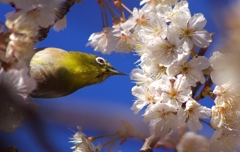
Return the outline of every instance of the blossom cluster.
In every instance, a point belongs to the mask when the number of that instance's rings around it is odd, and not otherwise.
[[[82,131],[82,129],[79,125],[78,128],[78,133],[77,131],[73,137],[70,142],[71,142],[76,145],[70,148],[73,149],[74,152],[98,152],[102,149],[101,148],[100,142],[97,147],[95,147]]]
[[[187,0],[142,0],[140,4],[144,6],[140,9],[134,8],[131,15],[125,22],[109,27],[105,27],[102,32],[92,34],[87,44],[93,47],[95,51],[99,51],[105,54],[109,54],[114,51],[128,53],[134,50],[140,57],[137,68],[132,70],[131,75],[131,79],[136,81],[136,85],[132,89],[132,94],[137,98],[131,108],[136,114],[145,107],[144,122],[148,122],[152,133],[163,138],[170,130],[176,131],[182,125],[186,123],[189,129],[194,132],[202,129],[201,121],[206,118],[211,119],[210,124],[215,131],[208,148],[213,151],[220,147],[220,150],[226,151],[233,150],[239,145],[239,118],[240,114],[239,99],[239,86],[237,82],[239,73],[238,63],[239,57],[239,53],[235,52],[227,53],[215,52],[210,59],[197,52],[202,49],[206,50],[212,41],[211,34],[204,28],[207,22],[203,14],[199,13],[192,15],[189,9]],[[216,96],[214,101],[215,105],[211,108],[201,105],[195,97],[193,93],[193,89],[211,79],[217,85],[213,91]],[[231,66],[234,61],[236,66]]]
[[[136,85],[132,88],[132,93],[136,98],[131,108],[136,115],[140,110],[145,110],[143,117],[144,122],[148,123],[152,134],[159,137],[164,138],[169,132],[176,131],[183,125],[187,125],[191,133],[184,134],[175,148],[179,151],[185,151],[190,149],[190,151],[234,151],[236,147],[240,146],[240,106],[239,102],[240,98],[240,86],[238,82],[239,72],[239,61],[240,53],[236,50],[215,52],[208,60],[200,50],[206,50],[212,41],[211,33],[204,29],[207,22],[203,14],[199,13],[195,14],[191,14],[187,0],[143,0],[140,2],[141,8],[134,8],[129,18],[111,27],[104,27],[102,32],[92,34],[87,45],[93,47],[95,51],[99,51],[105,54],[109,54],[114,51],[124,53],[135,52],[139,57],[137,68],[133,69],[131,73],[131,79],[135,81]],[[53,24],[56,31],[60,30],[66,27],[66,17],[60,19],[56,12],[57,8],[63,3],[68,1],[64,0],[0,0],[0,2],[10,4],[15,10],[7,14],[5,24],[1,26],[0,32],[0,130],[8,132],[13,132],[22,122],[26,114],[26,109],[36,107],[37,103],[30,101],[29,95],[36,87],[36,81],[29,76],[29,64],[31,59],[34,54],[34,45],[39,39],[39,32],[43,29],[49,29]],[[85,137],[80,128],[71,141],[75,144],[73,151],[99,151],[101,148],[100,144],[97,148]],[[203,97],[212,93],[215,97],[211,96],[214,100],[215,105],[210,108],[199,103],[199,99],[196,95],[196,88],[199,89],[201,85],[206,85],[208,81],[212,81],[215,85],[213,91],[209,85],[206,92],[200,91],[200,96]],[[205,118],[209,119],[209,124],[215,131],[209,142],[203,137],[192,133],[202,129],[202,122],[206,122]],[[79,2],[82,0],[77,0],[74,2]]]
[[[0,90],[1,94],[0,95],[1,101],[0,105],[1,109],[0,116],[0,129],[7,132],[12,132],[21,125],[22,121],[26,115],[27,108],[31,109],[37,106],[37,103],[30,101],[29,95],[36,87],[36,83],[34,79],[29,77],[29,67],[30,61],[35,52],[34,49],[34,45],[38,40],[39,36],[39,32],[41,28],[47,28],[54,24],[56,20],[56,17],[54,8],[58,7],[64,0],[60,1],[36,0],[0,0],[0,2],[9,4],[14,7],[15,11],[6,14],[6,20],[5,24],[1,26],[0,33]],[[60,31],[60,28],[64,28],[64,17],[63,21],[59,21],[56,25],[55,29]]]

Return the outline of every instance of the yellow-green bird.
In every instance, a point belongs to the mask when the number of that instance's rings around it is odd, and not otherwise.
[[[55,98],[65,96],[70,94],[83,87],[102,82],[107,78],[113,75],[125,75],[124,73],[117,70],[107,61],[104,58],[93,55],[80,52],[73,52],[75,51],[68,52],[64,50],[57,48],[44,48],[42,49],[37,49],[38,52],[34,55],[30,63],[30,76],[35,79],[37,83],[37,87],[30,95],[31,97],[38,98]]]

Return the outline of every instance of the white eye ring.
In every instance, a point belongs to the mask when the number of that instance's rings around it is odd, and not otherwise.
[[[97,57],[96,60],[96,62],[100,64],[101,65],[105,65],[105,59],[101,57]]]

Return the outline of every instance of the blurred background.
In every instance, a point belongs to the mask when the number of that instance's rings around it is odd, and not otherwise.
[[[70,147],[74,145],[68,140],[74,135],[77,130],[76,126],[82,126],[84,133],[88,136],[95,136],[112,133],[120,129],[124,129],[119,122],[123,119],[134,127],[136,131],[145,133],[147,135],[149,134],[148,125],[142,121],[143,109],[139,114],[135,115],[130,109],[135,99],[131,93],[131,88],[135,85],[130,79],[130,71],[136,67],[134,63],[140,58],[133,53],[125,54],[113,53],[109,55],[103,55],[98,52],[94,52],[91,47],[86,47],[87,40],[91,34],[102,30],[101,15],[99,4],[94,0],[84,0],[79,4],[75,4],[67,15],[67,27],[65,30],[58,32],[51,30],[47,38],[41,42],[37,43],[35,47],[55,47],[70,51],[80,51],[95,54],[103,57],[111,63],[115,68],[128,74],[127,76],[112,76],[102,83],[83,88],[68,96],[55,99],[32,99],[39,104],[38,112],[39,114],[39,121],[34,124],[25,120],[21,127],[12,133],[0,132],[1,143],[0,147],[0,151],[4,151],[8,146],[13,145],[19,149],[19,152],[46,152],[44,151],[71,152]],[[190,9],[192,15],[196,13],[203,13],[207,21],[206,30],[214,33],[213,42],[210,46],[206,56],[210,57],[213,51],[221,49],[226,43],[226,37],[227,33],[225,17],[227,12],[231,10],[230,4],[235,0],[188,0]],[[129,139],[121,146],[118,141],[114,146],[112,151],[125,152],[139,151],[144,141],[137,139]],[[8,5],[0,3],[0,20],[5,23],[5,14],[14,10]],[[132,1],[122,0],[131,10],[135,7],[140,8],[139,4],[141,0],[130,0]],[[196,133],[202,134],[210,138],[213,132],[212,129],[204,125],[204,129]],[[202,104],[209,107],[213,106],[213,101],[209,99],[200,101]],[[102,144],[110,139],[99,140]],[[160,149],[155,151],[164,151]],[[34,125],[39,127],[31,127]],[[101,150],[106,152],[106,149]]]

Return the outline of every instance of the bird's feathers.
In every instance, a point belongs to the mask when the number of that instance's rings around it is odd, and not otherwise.
[[[31,77],[35,78],[37,82],[37,87],[31,94],[32,97],[51,98],[59,97],[64,95],[64,92],[67,92],[64,87],[64,83],[59,82],[61,77],[58,76],[57,73],[61,68],[59,64],[61,61],[63,57],[67,52],[63,50],[59,49],[51,48],[47,48],[42,50],[36,50],[38,51],[34,56],[31,61],[30,66],[30,73]]]

